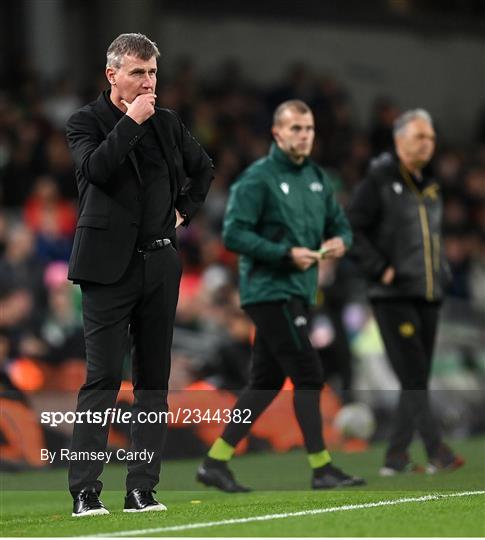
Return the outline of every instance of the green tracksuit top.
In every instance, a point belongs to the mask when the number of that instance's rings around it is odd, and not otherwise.
[[[287,262],[285,255],[291,247],[301,246],[314,250],[319,250],[322,240],[337,236],[342,238],[347,248],[351,246],[352,236],[349,224],[341,207],[336,200],[329,178],[317,164],[307,158],[301,165],[294,164],[274,142],[268,155],[249,166],[231,187],[223,228],[223,241],[228,249],[239,254],[240,294],[242,306],[262,302],[285,300],[295,296],[300,297],[310,304],[314,303],[316,298],[318,265],[313,265],[306,271],[299,270]]]

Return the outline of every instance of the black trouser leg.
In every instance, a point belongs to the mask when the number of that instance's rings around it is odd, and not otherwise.
[[[431,375],[433,355],[436,335],[440,310],[440,304],[423,301],[418,304],[418,311],[420,316],[422,331],[422,340],[427,360],[427,381],[429,381]],[[431,405],[429,401],[429,392],[428,387],[425,396],[425,403],[422,411],[418,418],[417,425],[417,429],[422,439],[429,457],[433,456],[441,443],[441,434],[436,420],[431,410]]]
[[[162,445],[166,427],[164,423],[140,424],[137,413],[166,410],[167,385],[170,368],[170,352],[174,317],[181,271],[179,257],[173,247],[169,247],[148,253],[145,257],[135,252],[129,268],[121,280],[113,285],[83,284],[83,310],[88,370],[86,384],[80,389],[77,411],[98,410],[103,411],[114,406],[121,381],[123,359],[128,349],[128,327],[131,326],[135,351],[134,370],[135,403],[133,409],[132,437],[134,451],[146,450],[155,452],[155,456],[151,463],[139,460],[128,464],[129,472],[127,482],[130,486],[151,489],[158,481]],[[73,436],[72,450],[94,451],[98,452],[106,450],[109,425],[76,423]],[[99,492],[103,484],[98,480],[103,468],[103,460],[70,462],[69,485],[73,496],[82,488],[94,486]]]
[[[158,484],[164,440],[167,427],[165,422],[145,423],[138,421],[140,414],[145,415],[151,412],[168,412],[167,398],[171,359],[171,349],[175,314],[178,296],[181,268],[179,257],[173,247],[169,246],[161,250],[149,253],[145,266],[144,286],[143,295],[134,310],[130,325],[133,338],[133,376],[134,394],[133,415],[135,422],[131,424],[132,450],[136,452],[144,450],[155,453],[151,463],[143,460],[128,461],[128,474],[126,482],[127,491],[137,488],[144,490],[151,490]]]
[[[389,360],[401,384],[401,391],[395,421],[390,440],[388,454],[406,451],[412,440],[414,432],[418,429],[429,452],[440,443],[440,436],[429,405],[428,385],[431,368],[433,346],[439,309],[439,305],[415,300],[384,300],[372,302],[373,308]]]
[[[103,413],[109,408],[114,407],[121,382],[123,361],[128,345],[128,329],[131,311],[136,302],[138,289],[136,282],[141,279],[141,267],[134,260],[121,280],[114,285],[103,285],[92,283],[81,284],[84,328],[87,362],[87,378],[79,393],[77,408],[77,412],[96,411]],[[79,452],[83,451],[97,452],[106,450],[109,428],[109,424],[75,422],[71,446],[71,451]],[[102,488],[102,482],[98,479],[103,469],[103,461],[99,459],[93,460],[71,460],[69,470],[69,488],[74,497],[83,488],[95,487],[99,493]]]
[[[271,355],[265,341],[257,329],[253,348],[251,362],[251,371],[249,384],[241,393],[233,408],[241,411],[250,410],[250,423],[239,423],[231,422],[226,425],[222,437],[226,442],[235,447],[249,432],[253,424],[270,404],[278,394],[285,381],[285,375],[281,367],[274,359]]]
[[[290,302],[271,302],[246,306],[245,310],[256,325],[257,335],[253,352],[250,382],[234,407],[242,410],[246,407],[252,411],[251,420],[255,421],[277,395],[283,384],[286,376],[290,377],[294,386],[294,402],[295,412],[308,453],[313,453],[323,450],[322,425],[320,410],[320,394],[323,383],[323,371],[319,357],[309,341],[307,325],[308,310],[302,301],[295,299]],[[241,424],[229,423],[221,437],[234,447],[250,430],[250,424]]]

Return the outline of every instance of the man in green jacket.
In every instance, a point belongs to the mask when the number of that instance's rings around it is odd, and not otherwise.
[[[249,491],[237,483],[227,465],[238,443],[249,431],[251,426],[279,393],[287,376],[294,385],[294,405],[296,417],[301,429],[313,474],[312,487],[317,489],[364,484],[364,480],[346,474],[334,467],[323,440],[320,407],[320,395],[324,380],[321,362],[309,339],[307,323],[310,305],[316,300],[318,262],[322,257],[341,258],[351,243],[351,230],[342,209],[337,202],[326,174],[308,158],[314,142],[314,119],[310,109],[303,101],[291,100],[281,104],[275,111],[272,132],[274,139],[269,155],[251,165],[232,186],[224,222],[223,239],[227,248],[240,254],[240,289],[241,305],[257,327],[253,349],[250,382],[240,396],[222,436],[216,440],[197,472],[197,479],[204,484],[229,492]]]

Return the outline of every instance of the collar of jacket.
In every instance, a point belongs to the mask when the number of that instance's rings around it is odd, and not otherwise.
[[[271,146],[269,154],[271,158],[277,162],[279,166],[282,166],[290,170],[297,170],[301,169],[308,164],[308,158],[305,158],[301,164],[297,164],[291,160],[285,152],[274,142],[273,142]]]
[[[115,104],[111,101],[110,94],[110,90],[105,90],[102,94],[108,106],[111,110],[113,114],[118,121],[122,118],[123,118],[124,114],[121,110],[117,108]]]
[[[109,100],[109,90],[101,93],[98,97],[95,103],[94,110],[96,114],[101,121],[103,130],[105,134],[109,133],[123,116],[121,112],[121,116],[117,117],[115,113],[114,108],[110,105]]]
[[[397,177],[404,180],[401,170],[402,163],[394,150],[391,152],[384,152],[371,160],[369,171],[374,173],[386,175],[393,179]],[[409,177],[418,190],[418,191],[422,191],[430,185],[436,183],[436,182],[432,173],[432,164],[427,164],[422,170],[422,178],[419,182],[409,171]]]

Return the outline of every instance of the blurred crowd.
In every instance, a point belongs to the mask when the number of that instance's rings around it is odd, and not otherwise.
[[[313,158],[328,171],[344,207],[355,185],[361,180],[373,155],[392,149],[392,123],[401,110],[391,96],[377,97],[367,123],[357,116],[350,91],[334,78],[312,70],[303,64],[290,66],[279,83],[262,89],[248,81],[237,62],[229,60],[207,78],[188,59],[181,59],[172,71],[159,78],[158,105],[178,110],[183,120],[215,161],[216,175],[205,206],[190,226],[178,230],[178,243],[184,266],[174,340],[174,361],[170,385],[181,389],[202,378],[218,388],[236,391],[246,383],[252,326],[238,307],[236,256],[223,247],[220,233],[229,187],[248,164],[264,155],[269,148],[272,111],[285,99],[301,98],[314,110],[317,132]],[[67,267],[76,220],[77,191],[72,162],[63,132],[66,120],[74,110],[95,97],[106,86],[102,76],[88,88],[72,88],[68,77],[46,82],[33,74],[25,74],[14,88],[0,92],[0,369],[2,376],[2,392],[9,383],[24,390],[49,389],[77,390],[84,377],[84,350],[79,288],[67,281]],[[476,123],[476,138],[463,148],[447,145],[447,134],[440,132],[438,121],[438,150],[432,165],[444,195],[444,245],[454,278],[448,294],[480,309],[485,303],[485,109],[482,119]],[[320,289],[312,337],[331,373],[339,375],[337,387],[343,400],[350,399],[353,355],[348,341],[362,313],[348,308],[365,300],[363,284],[351,262],[345,259],[337,267],[332,263],[321,264]],[[126,379],[131,373],[126,361]]]

